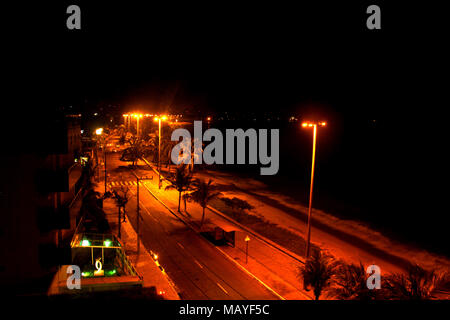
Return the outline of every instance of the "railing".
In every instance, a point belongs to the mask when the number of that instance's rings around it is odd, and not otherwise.
[[[89,247],[110,248],[122,248],[122,245],[114,235],[110,233],[106,234],[92,233],[76,233],[73,238],[71,244],[71,248],[78,247]],[[86,244],[83,244],[83,241],[87,241]]]
[[[138,276],[141,281],[143,278],[142,276],[138,274],[137,270],[135,268],[130,262],[122,249],[117,249],[118,259],[122,264],[121,268],[125,271],[131,275],[136,276]]]

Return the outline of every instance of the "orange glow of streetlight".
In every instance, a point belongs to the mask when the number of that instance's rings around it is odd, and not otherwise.
[[[161,116],[155,116],[154,121],[161,121],[159,120],[164,121],[168,119],[169,118],[165,115]]]
[[[326,121],[315,122],[311,122],[307,121],[302,123],[302,127],[307,128],[313,127],[313,147],[312,154],[311,177],[310,186],[309,205],[308,212],[307,233],[307,237],[305,255],[307,259],[309,257],[310,249],[311,227],[312,204],[313,186],[314,177],[315,159],[316,150],[317,128],[318,126],[322,127],[326,125]]]
[[[95,133],[97,134],[95,135],[101,135],[103,132],[103,128],[100,128],[96,129]]]
[[[162,121],[164,121],[168,119],[169,118],[165,115],[161,115],[163,116],[155,116],[154,121],[157,121],[158,123],[158,184],[159,190],[161,187],[161,176],[160,172],[161,168],[160,160],[161,148],[161,127]]]
[[[307,121],[302,123],[302,127],[306,128],[307,127],[311,127],[318,126],[322,127],[326,126],[326,122],[324,121],[315,122],[311,121]]]

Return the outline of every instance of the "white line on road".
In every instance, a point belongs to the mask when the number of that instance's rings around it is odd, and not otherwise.
[[[202,270],[203,268],[203,267],[195,258],[194,261]]]
[[[177,243],[182,249],[186,249],[182,246],[184,245],[182,245],[178,242]]]
[[[218,283],[216,283],[219,287],[220,288],[228,295],[228,292]]]
[[[141,207],[144,208],[144,209],[147,213],[150,218],[157,222],[159,222],[158,219],[155,218],[150,212],[147,208],[142,202],[143,201],[139,201]],[[143,221],[143,219],[142,214],[140,215],[141,221]],[[132,195],[136,195],[132,190],[130,191],[134,194]],[[165,231],[164,227],[161,226],[164,231]]]
[[[284,297],[279,294],[273,289],[257,277],[240,264],[222,250],[220,248],[216,247],[217,249],[218,250],[231,261],[235,263],[235,264],[245,272],[251,276],[255,279],[265,287],[279,298],[282,300],[286,300]]]

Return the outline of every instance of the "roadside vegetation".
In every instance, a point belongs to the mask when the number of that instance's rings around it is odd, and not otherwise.
[[[367,282],[372,280],[370,278],[371,274],[367,273],[366,267],[362,265],[348,264],[342,261],[337,261],[329,255],[325,254],[317,249],[306,261],[304,265],[299,268],[298,275],[299,280],[303,282],[304,289],[308,291],[312,290],[317,301],[323,294],[327,299],[348,300],[417,300],[448,299],[450,292],[450,274],[447,272],[438,272],[426,270],[417,265],[411,265],[406,273],[401,273],[381,275],[380,280],[380,288],[369,289]]]

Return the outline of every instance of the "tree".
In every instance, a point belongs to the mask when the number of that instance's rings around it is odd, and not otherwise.
[[[236,220],[239,221],[241,220],[241,217],[245,210],[250,210],[254,208],[253,206],[246,201],[238,198],[236,197],[231,198],[233,199],[222,197],[224,198],[220,198],[224,203],[232,209],[233,215]]]
[[[367,280],[369,276],[361,262],[360,265],[342,263],[336,270],[333,280],[334,284],[329,293],[339,300],[372,300],[381,298],[381,291],[376,289],[369,289],[367,285]]]
[[[130,147],[124,150],[120,159],[122,161],[132,162],[132,166],[134,167],[137,161],[141,159],[146,156],[149,152],[148,148],[144,145],[143,140],[135,136],[133,136],[127,141],[130,145]]]
[[[312,286],[316,301],[318,300],[323,291],[331,285],[332,277],[335,273],[336,263],[332,261],[331,257],[322,253],[320,250],[315,250],[312,255],[308,258],[303,266],[299,267],[299,272],[298,277],[303,279],[303,283],[305,290],[309,290],[308,288]]]
[[[447,293],[448,294],[450,290],[450,278],[448,272],[441,273],[437,273],[433,271],[428,271],[417,265],[409,267],[407,274],[394,274],[386,277],[384,286],[387,298],[397,300],[422,300],[438,298],[439,294]]]
[[[185,164],[180,164],[176,169],[174,176],[168,180],[172,183],[166,187],[165,190],[171,189],[175,189],[179,192],[178,205],[178,212],[182,213],[181,212],[180,210],[181,198],[182,193],[189,189],[192,183],[192,174],[187,168]]]
[[[126,205],[129,199],[129,194],[128,196],[129,188],[126,186],[121,185],[119,188],[115,188],[112,192],[113,193],[113,197],[115,200],[116,205],[118,208],[118,236],[120,239],[121,235],[121,221],[122,223],[121,214],[121,209],[122,209],[124,217],[123,222],[127,221],[126,220]]]
[[[202,228],[204,222],[205,214],[205,209],[210,201],[215,198],[219,196],[221,193],[217,191],[210,178],[208,182],[206,182],[203,180],[199,180],[194,183],[195,187],[195,191],[188,195],[188,199],[192,200],[198,203],[202,208],[202,216],[200,228]]]

